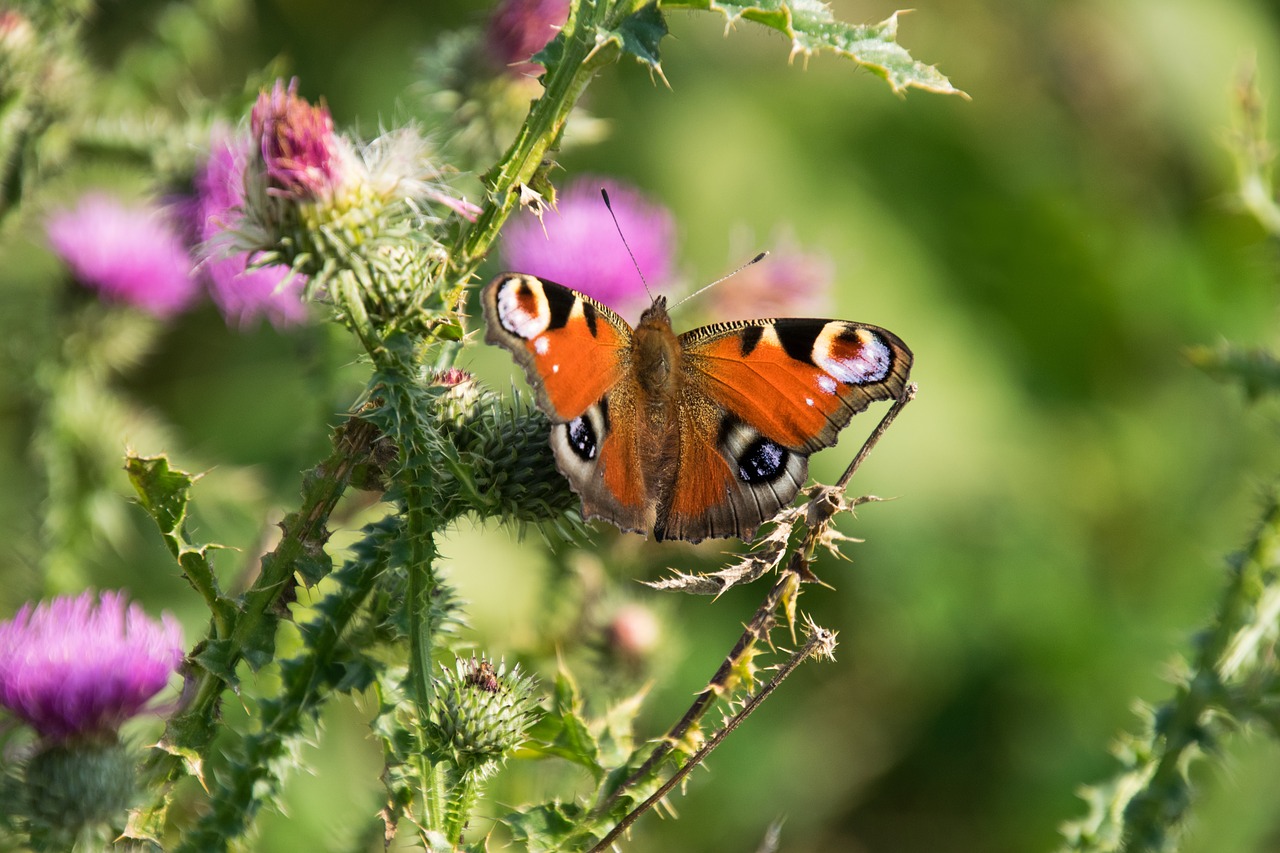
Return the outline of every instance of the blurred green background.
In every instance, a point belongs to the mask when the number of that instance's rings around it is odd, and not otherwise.
[[[674,211],[684,285],[712,280],[788,229],[805,249],[829,253],[837,270],[834,315],[890,327],[914,349],[919,393],[854,482],[854,491],[898,498],[865,508],[844,530],[867,540],[818,570],[834,590],[811,588],[800,604],[841,635],[836,662],[804,666],[672,799],[680,820],[645,816],[626,850],[752,851],[778,818],[784,851],[1018,851],[1055,849],[1058,823],[1084,814],[1076,787],[1110,775],[1112,736],[1137,725],[1133,702],[1167,699],[1166,668],[1209,617],[1224,579],[1224,557],[1244,542],[1278,466],[1275,405],[1253,403],[1187,365],[1185,347],[1229,341],[1277,344],[1277,246],[1233,201],[1232,90],[1241,63],[1256,60],[1264,94],[1280,94],[1280,14],[1272,4],[1242,0],[1115,0],[1071,3],[956,0],[920,4],[900,21],[900,41],[971,95],[971,101],[916,92],[901,100],[877,79],[832,56],[788,63],[785,39],[744,22],[727,36],[720,16],[671,12],[662,58],[669,89],[632,62],[607,70],[588,91],[586,108],[609,125],[605,141],[563,153],[563,177],[599,172],[630,180]],[[189,469],[212,469],[199,488],[198,536],[243,548],[226,566],[249,563],[271,521],[296,499],[299,472],[323,453],[327,427],[358,393],[364,374],[336,330],[234,332],[209,308],[183,318],[130,376],[127,389],[171,429],[140,452],[169,451]],[[300,77],[302,94],[327,100],[339,125],[370,133],[421,113],[416,61],[448,29],[483,23],[486,8],[462,2],[280,0],[229,23],[218,61],[199,69],[205,93],[236,90],[269,60]],[[289,783],[288,816],[265,815],[255,850],[352,850],[377,811],[379,756],[362,729],[369,705],[337,702],[308,755],[317,771]],[[502,528],[464,524],[444,542],[452,577],[472,604],[473,642],[494,655],[527,655],[545,622],[552,563],[534,535],[518,540]],[[764,591],[762,584],[712,601],[655,592],[621,577],[622,595],[658,610],[667,625],[641,733],[658,736],[708,680]],[[1250,730],[1230,739],[1226,767],[1195,775],[1202,791],[1185,851],[1280,851],[1280,747]],[[43,588],[33,541],[43,486],[28,444],[34,414],[16,402],[4,423],[7,536],[0,593],[6,614]],[[127,585],[151,606],[175,608],[198,637],[200,608],[140,516],[121,503],[121,533],[83,573],[96,585]],[[30,243],[5,249],[13,348],[50,329],[14,317],[39,300],[50,269],[34,217],[21,225]],[[725,544],[608,548],[606,572],[660,576],[666,567],[714,569]],[[107,64],[150,31],[161,3],[106,3],[91,34]],[[500,804],[572,790],[583,779],[514,763],[491,791]],[[875,419],[866,415],[812,465],[817,480],[833,481]],[[477,346],[465,360],[487,381],[504,388],[516,372],[506,354]],[[880,0],[833,4],[843,20],[881,21],[896,7]],[[687,327],[708,319],[691,303],[676,320]]]

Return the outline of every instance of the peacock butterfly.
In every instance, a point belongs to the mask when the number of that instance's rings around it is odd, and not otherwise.
[[[540,407],[553,421],[551,443],[558,467],[582,501],[584,516],[606,519],[625,531],[653,531],[656,539],[750,538],[758,526],[791,501],[806,479],[809,454],[836,443],[839,431],[872,402],[899,398],[907,382],[913,354],[897,336],[877,326],[828,319],[761,319],[718,323],[675,335],[663,296],[655,298],[634,329],[613,311],[580,292],[527,274],[508,273],[497,276],[482,292],[487,342],[503,346],[524,367]]]

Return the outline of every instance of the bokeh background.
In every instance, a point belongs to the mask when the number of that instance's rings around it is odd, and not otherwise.
[[[913,347],[920,392],[856,479],[854,490],[897,499],[865,507],[844,530],[867,540],[818,570],[833,589],[810,589],[800,603],[841,637],[836,662],[804,666],[673,798],[679,820],[645,816],[627,850],[752,851],[779,818],[784,851],[1018,851],[1055,849],[1058,823],[1084,814],[1075,789],[1115,770],[1107,746],[1120,730],[1137,728],[1134,703],[1168,698],[1167,669],[1213,612],[1228,554],[1243,543],[1279,466],[1274,404],[1251,402],[1187,364],[1189,345],[1277,343],[1277,246],[1236,204],[1230,139],[1234,85],[1242,64],[1256,62],[1264,95],[1280,94],[1280,13],[1273,4],[1246,0],[1122,0],[1024,3],[958,0],[919,3],[901,20],[900,41],[973,98],[892,94],[881,81],[829,55],[790,63],[784,38],[744,22],[726,36],[720,16],[671,11],[662,62],[669,88],[633,62],[609,69],[590,87],[585,106],[609,133],[559,156],[563,179],[587,173],[625,178],[671,209],[677,221],[679,280],[654,284],[681,293],[786,240],[832,259],[832,315],[887,326]],[[141,452],[168,451],[189,470],[210,470],[197,491],[197,535],[241,548],[222,564],[230,576],[249,564],[326,444],[326,431],[359,391],[365,374],[338,330],[233,330],[208,307],[180,319],[128,377],[123,390],[168,428],[130,436]],[[659,577],[667,567],[714,569],[727,545],[642,547],[600,530],[600,552],[548,554],[537,536],[464,523],[443,542],[453,580],[472,603],[470,640],[492,654],[551,662],[544,629],[567,571],[617,580],[612,596],[652,608],[664,622],[641,733],[659,735],[715,670],[765,589],[738,589],[716,601],[651,591],[632,580]],[[339,125],[367,133],[424,115],[419,62],[450,29],[483,24],[485,5],[444,0],[262,0],[223,24],[222,40],[199,53],[195,77],[206,94],[238,91],[266,65],[299,77],[302,94],[327,101]],[[264,815],[255,850],[359,850],[378,805],[378,751],[362,730],[369,703],[341,700],[306,754],[316,771],[290,781],[286,815]],[[1280,746],[1248,729],[1228,740],[1226,765],[1195,775],[1201,792],[1185,851],[1280,851]],[[51,586],[38,567],[42,471],[29,440],[40,416],[13,374],[3,428],[3,613]],[[178,611],[193,638],[202,631],[199,606],[134,508],[121,472],[95,507],[114,532],[78,570],[84,583],[128,586],[150,606]],[[50,261],[34,213],[7,235],[0,259],[6,348],[13,359],[55,335]],[[104,3],[90,32],[96,61],[113,68],[152,35],[165,3]],[[513,764],[492,791],[499,804],[574,789],[575,776]],[[875,419],[865,415],[812,465],[817,479],[833,481]],[[476,345],[465,360],[486,381],[505,388],[517,372],[505,354]],[[838,18],[877,22],[895,10],[892,2],[835,2]],[[680,309],[678,326],[713,320],[711,296]],[[61,178],[65,195],[88,183],[131,179],[89,172]],[[713,298],[732,301],[732,279]]]

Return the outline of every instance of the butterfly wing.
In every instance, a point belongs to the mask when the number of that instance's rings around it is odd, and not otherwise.
[[[482,292],[482,303],[486,321],[486,342],[507,348],[523,368],[536,396],[539,407],[558,423],[566,423],[581,415],[621,379],[631,341],[630,325],[605,306],[570,288],[525,274],[498,275]]]
[[[681,390],[678,458],[672,480],[660,496],[654,533],[660,538],[697,539],[728,536],[746,538],[793,499],[806,478],[808,455],[832,444],[851,418],[874,401],[896,399],[904,391],[912,361],[911,352],[897,336],[878,327],[844,321],[813,319],[778,319],[724,323],[693,330],[680,337],[685,384]]]
[[[584,516],[608,519],[624,530],[645,531],[653,524],[653,508],[646,489],[634,411],[636,395],[630,372],[631,327],[609,308],[570,288],[529,275],[508,273],[498,276],[483,290],[481,298],[486,321],[486,342],[508,349],[525,370],[539,406],[553,422],[551,443],[559,469],[582,499]]]

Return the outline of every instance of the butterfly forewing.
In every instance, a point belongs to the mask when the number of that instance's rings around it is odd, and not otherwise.
[[[854,415],[876,400],[897,399],[905,386],[912,360],[911,352],[896,335],[878,327],[838,320],[786,319],[732,322],[695,329],[681,336],[685,362],[695,385],[720,405],[769,438],[786,447],[808,453],[835,444],[838,433]]]
[[[483,290],[482,303],[486,319],[486,341],[507,348],[525,369],[530,385],[535,389],[540,407],[557,422],[567,422],[581,415],[622,378],[631,335],[629,325],[606,307],[569,288],[528,275],[508,274],[496,278]]]

